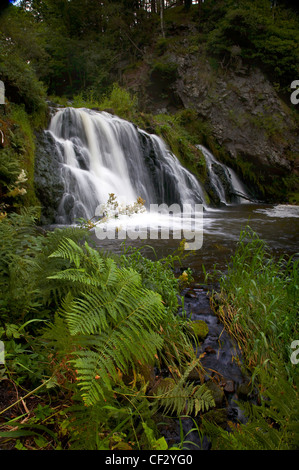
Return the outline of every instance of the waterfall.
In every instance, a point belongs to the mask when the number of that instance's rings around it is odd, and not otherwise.
[[[202,152],[205,158],[209,177],[209,184],[213,193],[218,197],[220,202],[225,205],[232,203],[236,203],[240,204],[244,203],[248,203],[251,198],[242,182],[233,169],[230,168],[216,160],[213,154],[210,152],[202,145],[195,146]]]
[[[63,192],[54,223],[65,224],[70,224],[80,217],[90,219],[94,216],[97,206],[107,201],[110,193],[114,193],[118,200],[126,204],[134,203],[139,196],[146,201],[146,205],[166,203],[167,204],[204,203],[204,191],[197,179],[181,165],[175,155],[171,153],[163,141],[158,136],[149,134],[131,123],[105,112],[100,112],[83,108],[65,108],[57,111],[51,120],[49,128],[46,132],[54,147],[52,153],[56,158],[59,177],[63,185]]]

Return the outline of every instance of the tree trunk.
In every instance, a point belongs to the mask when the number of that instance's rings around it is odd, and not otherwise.
[[[164,0],[160,0],[160,19],[161,27],[162,37],[165,38],[164,23]]]
[[[198,13],[200,17],[201,11],[202,0],[198,0]]]
[[[185,5],[185,8],[188,12],[190,9],[192,4],[192,0],[186,0],[184,1]]]

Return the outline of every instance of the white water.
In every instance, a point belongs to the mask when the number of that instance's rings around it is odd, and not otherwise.
[[[284,204],[280,204],[270,208],[260,208],[255,211],[257,213],[265,214],[269,217],[274,218],[299,218],[299,206],[293,205]]]
[[[104,112],[98,112],[85,109],[64,108],[58,111],[51,120],[49,131],[54,137],[61,160],[61,177],[64,183],[65,191],[59,207],[56,223],[73,223],[76,218],[82,217],[86,219],[93,219],[97,207],[108,200],[109,194],[114,193],[119,203],[132,204],[140,197],[146,201],[146,205],[165,203],[169,205],[176,203],[181,205],[186,204],[205,203],[205,194],[203,188],[193,175],[182,166],[174,154],[170,152],[163,141],[157,136],[149,134],[137,128],[131,123]]]
[[[229,204],[223,182],[220,178],[215,171],[215,167],[217,166],[221,167],[223,171],[223,175],[225,178],[229,187],[231,188],[231,195],[234,201],[238,203],[248,203],[250,198],[246,189],[244,185],[233,169],[230,168],[216,160],[216,159],[212,153],[208,151],[205,147],[201,145],[197,145],[197,148],[202,151],[205,158],[210,180],[210,182],[214,189],[220,200],[223,204],[227,205]]]

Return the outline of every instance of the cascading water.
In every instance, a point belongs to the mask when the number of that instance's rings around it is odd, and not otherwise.
[[[114,193],[118,200],[130,205],[140,197],[146,201],[146,205],[165,203],[169,205],[175,203],[182,205],[188,203],[204,203],[204,191],[194,176],[183,167],[175,156],[167,148],[163,141],[157,136],[149,134],[139,129],[131,123],[106,113],[85,109],[64,108],[58,111],[52,118],[48,132],[55,145],[56,158],[59,163],[60,176],[64,186],[63,193],[58,209],[58,214],[55,219],[55,223],[66,224],[73,223],[75,219],[81,217],[88,219],[94,217],[97,206],[107,201],[110,193]]]
[[[221,203],[226,205],[230,203],[248,203],[251,199],[244,185],[233,170],[225,165],[216,160],[212,153],[208,151],[203,145],[197,145],[197,147],[203,154],[205,158],[209,177],[209,183],[213,192],[217,195]]]

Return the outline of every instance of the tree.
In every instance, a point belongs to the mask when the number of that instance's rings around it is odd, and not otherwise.
[[[163,38],[165,37],[164,24],[164,9],[165,7],[164,0],[160,0],[160,20],[161,30]]]
[[[189,11],[192,5],[192,0],[184,0],[185,9],[188,11],[188,9]]]
[[[2,0],[0,7],[0,15],[10,4],[9,0]]]

